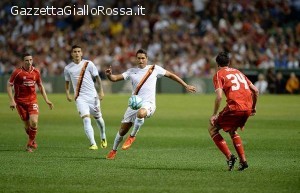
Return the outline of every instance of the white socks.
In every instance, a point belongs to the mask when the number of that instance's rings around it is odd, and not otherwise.
[[[105,128],[105,123],[103,118],[101,117],[97,119],[95,119],[98,127],[100,131],[100,138],[102,139],[106,139]]]
[[[144,123],[144,118],[136,118],[134,124],[133,129],[130,135],[132,136],[136,136],[136,135],[140,128]],[[124,136],[122,136],[118,133],[120,132],[117,132],[114,142],[112,150],[113,148],[113,150],[117,150],[117,149],[119,145],[122,141]]]
[[[124,136],[120,136],[119,132],[117,132],[114,142],[113,146],[113,150],[117,150],[118,147],[120,143],[123,139]]]
[[[96,145],[96,143],[94,137],[94,132],[93,128],[91,124],[91,120],[90,117],[84,117],[83,119],[84,129],[87,136],[90,141],[91,146],[92,145]]]
[[[140,128],[144,123],[144,118],[140,118],[136,117],[134,124],[133,129],[130,135],[132,136],[136,136],[136,135]]]

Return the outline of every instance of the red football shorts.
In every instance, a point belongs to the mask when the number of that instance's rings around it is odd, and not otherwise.
[[[36,103],[17,103],[16,107],[20,116],[23,121],[25,121],[29,120],[29,116],[33,114],[34,114],[38,115],[39,113],[38,108],[38,104]]]
[[[245,124],[251,113],[251,110],[247,111],[228,111],[226,108],[219,113],[218,117],[215,121],[215,125],[217,128],[221,128],[226,132],[227,132],[233,129],[234,130],[236,130],[239,126],[242,130],[245,125]]]

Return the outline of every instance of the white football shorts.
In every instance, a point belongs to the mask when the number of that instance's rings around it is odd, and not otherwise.
[[[80,117],[82,117],[86,115],[92,115],[96,118],[98,118],[102,116],[101,110],[100,107],[100,100],[96,97],[93,99],[87,100],[83,100],[78,98],[76,101],[77,110],[78,110]]]
[[[128,107],[124,115],[124,117],[122,121],[120,122],[123,123],[127,123],[132,122],[133,124],[136,118],[136,115],[138,111],[139,110],[133,110],[129,107]],[[146,118],[150,118],[154,113],[156,109],[156,107],[154,103],[150,102],[145,102],[143,103],[141,108],[145,108],[147,110],[147,114]]]

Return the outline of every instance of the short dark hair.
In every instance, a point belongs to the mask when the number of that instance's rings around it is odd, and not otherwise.
[[[81,48],[80,49],[82,48],[78,45],[73,45],[71,51],[72,51],[77,48]]]
[[[136,56],[139,54],[145,54],[146,58],[147,57],[147,53],[146,50],[142,49],[140,49],[136,52]]]
[[[23,59],[28,56],[32,56],[30,53],[26,52],[27,53],[23,53],[22,58]]]
[[[221,52],[217,55],[216,59],[216,63],[217,61],[218,66],[222,67],[230,65],[229,64],[229,57],[227,52]]]

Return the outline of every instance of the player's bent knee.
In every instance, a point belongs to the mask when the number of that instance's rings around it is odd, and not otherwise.
[[[218,133],[218,131],[217,127],[212,126],[208,128],[208,133],[209,131],[210,136],[213,136]]]
[[[94,116],[93,115],[94,119],[99,119],[103,116]]]
[[[210,129],[208,129],[209,135],[212,136],[216,133]]]
[[[88,113],[87,115],[83,115],[81,118],[83,119],[87,117],[91,117],[90,116]]]
[[[30,125],[30,127],[35,128],[37,128],[38,122],[36,121],[32,121]]]
[[[237,134],[236,129],[232,129],[230,130],[229,131],[229,135],[231,136],[235,136],[233,135]]]
[[[137,117],[140,118],[145,118],[147,115],[147,110],[145,108],[141,108],[141,110],[140,108],[137,114]]]

